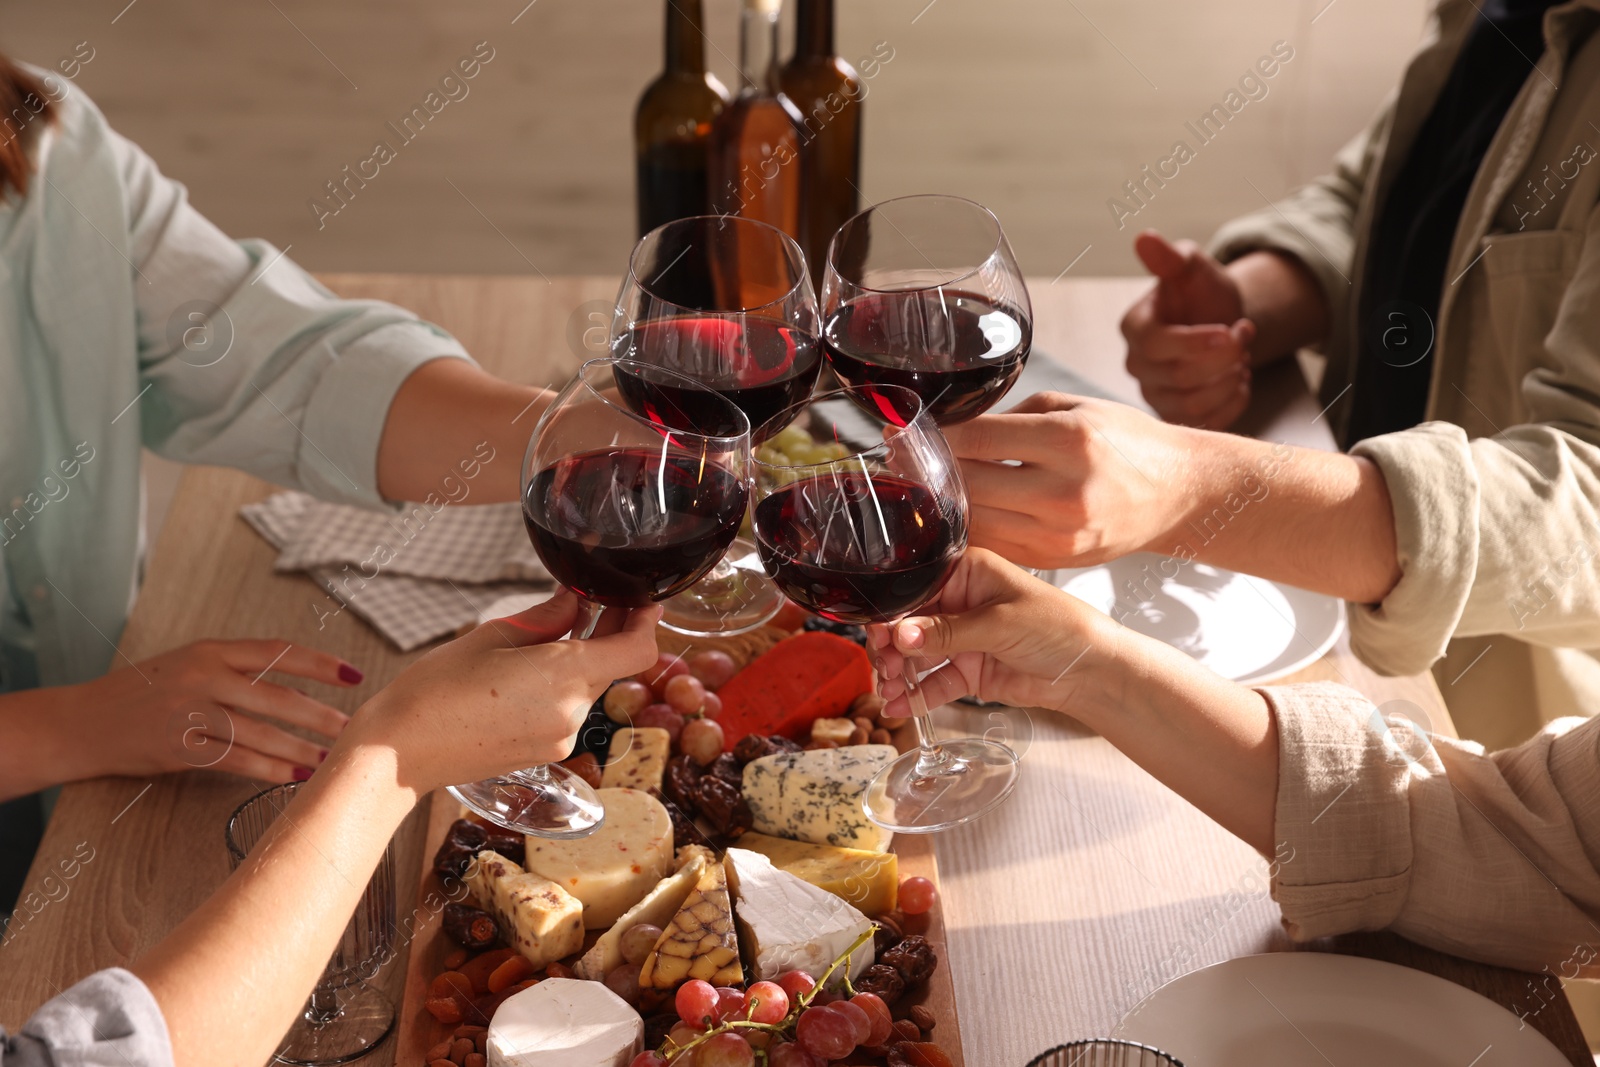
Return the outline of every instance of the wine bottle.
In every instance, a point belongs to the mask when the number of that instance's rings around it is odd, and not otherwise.
[[[642,93],[635,114],[635,129],[638,224],[640,236],[673,219],[710,213],[708,173],[711,135],[715,122],[729,101],[729,92],[705,66],[702,0],[667,0],[665,26],[665,70]]]
[[[834,53],[834,0],[798,0],[795,53],[780,73],[779,86],[801,113],[803,131],[801,233],[799,241],[819,291],[829,243],[840,227],[859,210],[862,100],[866,86],[852,66]]]
[[[771,224],[798,240],[800,236],[802,126],[798,109],[779,89],[777,53],[781,0],[745,0],[741,19],[740,88],[732,103],[723,111],[714,128],[711,170],[711,200],[715,212],[742,216]]]

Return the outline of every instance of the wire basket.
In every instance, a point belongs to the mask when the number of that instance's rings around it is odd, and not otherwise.
[[[1090,1039],[1066,1043],[1043,1052],[1030,1061],[1027,1067],[1183,1067],[1182,1062],[1169,1054],[1150,1046],[1114,1039]]]

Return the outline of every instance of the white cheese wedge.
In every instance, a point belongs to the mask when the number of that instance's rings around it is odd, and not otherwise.
[[[509,944],[539,969],[581,950],[584,938],[583,905],[556,883],[525,871],[512,861],[490,850],[481,851],[466,873],[465,882],[477,905],[494,916],[502,934]]]
[[[881,768],[899,755],[894,747],[886,745],[859,745],[770,755],[748,763],[743,770],[743,794],[753,816],[754,829],[762,833],[815,843],[878,852],[887,851],[894,834],[868,820],[862,808],[862,793]]]
[[[487,1033],[487,1061],[490,1067],[626,1067],[643,1048],[643,1021],[638,1013],[602,983],[553,977],[508,998],[494,1014]]]
[[[608,973],[625,962],[620,947],[621,936],[635,925],[644,924],[664,928],[670,923],[696,885],[707,863],[716,861],[708,850],[690,845],[686,863],[674,873],[663,879],[640,901],[603,934],[574,967],[579,977],[601,982]]]
[[[670,815],[658,799],[636,789],[601,789],[597,791],[605,810],[605,821],[597,831],[586,837],[566,841],[527,836],[524,866],[531,872],[556,883],[583,903],[583,922],[588,929],[607,929],[673,869],[673,830]]]
[[[644,791],[661,790],[670,753],[671,735],[664,729],[623,727],[614,734],[611,740],[605,765],[602,772],[602,786],[606,788],[630,788]]]
[[[743,957],[755,979],[772,979],[790,970],[803,970],[817,980],[862,935],[874,926],[860,911],[838,897],[772,865],[766,855],[730,847],[723,858],[733,898]],[[852,981],[874,962],[874,944],[870,938],[849,957],[848,972]],[[840,967],[829,982],[841,982],[845,966]]]

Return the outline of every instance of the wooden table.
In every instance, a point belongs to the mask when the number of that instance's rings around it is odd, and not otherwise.
[[[1172,976],[1241,954],[1288,949],[1266,887],[1264,861],[1099,739],[1064,718],[1037,716],[1020,786],[1007,806],[992,817],[938,838],[949,943],[944,955],[956,978],[967,1062],[975,1067],[1019,1067],[1037,1052],[1067,1039],[1108,1034],[1125,1011]],[[94,857],[0,952],[0,1024],[14,1029],[43,1001],[96,969],[123,963],[154,944],[221,882],[229,869],[221,837],[228,813],[257,787],[210,771],[148,779],[101,779],[65,788],[24,892],[42,886],[47,871],[84,844]],[[236,472],[197,467],[186,472],[149,568],[149,579],[122,640],[122,651],[135,660],[201,637],[274,637],[326,648],[366,670],[366,682],[352,692],[311,687],[316,697],[352,710],[409,662],[347,612],[317,628],[322,594],[307,578],[273,573],[274,551],[238,519],[238,506],[266,495],[272,487]],[[614,279],[334,275],[325,281],[344,295],[387,299],[408,306],[455,333],[488,369],[509,379],[543,383],[563,377],[581,357],[600,353]],[[1033,280],[1037,351],[1059,359],[1117,397],[1137,398],[1122,365],[1116,319],[1143,283],[1130,279]],[[1460,982],[1509,1007],[1526,1004],[1529,976],[1431,953],[1389,935],[1360,935],[1324,947],[1408,963]],[[1250,427],[1263,437],[1328,448],[1314,403],[1293,368],[1264,377]],[[1351,684],[1379,702],[1406,700],[1445,734],[1454,730],[1430,676],[1385,680],[1364,669],[1342,645],[1296,679],[1333,679]],[[1545,989],[1546,1006],[1530,1019],[1578,1065],[1592,1064],[1565,997]],[[399,834],[402,908],[409,909],[426,810],[419,810]],[[396,995],[404,972],[404,954],[381,978]],[[393,1061],[392,1041],[364,1062],[385,1067]]]

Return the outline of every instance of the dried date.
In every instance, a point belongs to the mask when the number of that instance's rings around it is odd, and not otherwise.
[[[651,794],[659,800],[667,810],[673,825],[675,849],[687,845],[698,845],[712,849],[712,843],[700,829],[691,816],[684,808],[657,791],[651,789]]]
[[[891,1007],[903,996],[905,989],[905,982],[896,969],[886,964],[878,963],[867,968],[860,977],[854,981],[853,986],[858,992],[869,992],[875,994]]]
[[[701,812],[719,834],[731,839],[736,838],[753,827],[753,816],[742,794],[737,787],[722,779],[711,775],[705,775],[696,784],[696,802]]]
[[[706,769],[707,774],[723,779],[737,788],[742,787],[742,766],[732,753],[723,753],[714,760]]]
[[[681,754],[674,757],[668,762],[662,790],[666,798],[681,806],[692,816],[696,809],[695,786],[703,774],[702,769],[689,754]]]
[[[462,878],[480,850],[488,847],[489,833],[482,824],[462,818],[451,825],[434,858],[434,870],[443,878]]]
[[[443,926],[446,934],[458,944],[470,950],[481,950],[490,947],[498,938],[498,931],[494,918],[488,913],[476,908],[458,903],[448,903],[443,911]]]
[[[909,987],[927,981],[937,967],[938,959],[933,948],[924,937],[913,935],[905,938],[883,955],[882,962],[896,969]]]
[[[485,828],[488,835],[487,848],[516,864],[521,865],[525,862],[526,839],[521,833],[498,826],[491,825]]]

